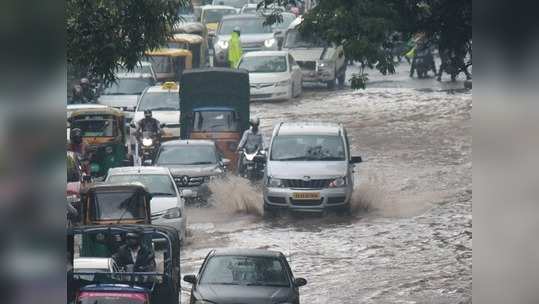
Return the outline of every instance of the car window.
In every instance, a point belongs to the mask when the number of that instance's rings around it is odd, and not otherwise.
[[[245,69],[252,73],[281,73],[287,71],[287,65],[285,56],[255,56],[251,57],[244,57],[238,66],[240,68]]]
[[[81,129],[83,137],[109,137],[116,136],[117,131],[116,128],[116,121],[112,119],[103,119],[103,117],[95,117],[87,116],[82,119],[78,119],[71,122],[71,129],[77,128]]]
[[[345,149],[343,141],[341,137],[337,135],[279,135],[273,140],[270,159],[277,161],[318,161],[322,160],[329,161],[341,161],[345,160]]]
[[[206,145],[182,145],[180,146],[163,146],[161,147],[156,160],[156,165],[193,165],[216,164],[218,160],[216,151],[214,146]]]
[[[131,219],[144,219],[146,215],[144,207],[144,197],[135,192],[127,191],[112,191],[110,192],[97,193],[93,195],[93,207],[90,211],[90,216],[92,220],[108,220]]]
[[[265,18],[235,18],[233,19],[227,19],[222,21],[219,31],[219,35],[229,35],[233,32],[234,28],[239,27],[242,35],[249,34],[255,34],[272,33],[272,27],[264,24]]]
[[[173,181],[171,179],[170,175],[166,174],[134,174],[130,175],[126,174],[120,175],[109,175],[107,178],[107,182],[114,183],[120,183],[139,182],[148,188],[148,191],[154,196],[175,196],[177,195],[175,190]]]
[[[210,258],[205,266],[200,279],[200,284],[235,285],[268,286],[277,286],[286,287],[290,285],[290,281],[285,267],[278,258],[269,257],[247,256],[215,256]]]
[[[179,111],[180,105],[179,92],[171,90],[170,92],[146,92],[141,98],[137,111],[143,111],[147,110],[158,111]]]

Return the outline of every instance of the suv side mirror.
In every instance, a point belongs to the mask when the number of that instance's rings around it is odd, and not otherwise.
[[[361,163],[362,161],[362,157],[360,156],[352,156],[350,162],[351,163],[355,164],[356,163]]]
[[[183,281],[193,284],[197,283],[196,282],[196,275],[192,274],[188,274],[190,275],[186,275],[183,277]]]
[[[296,278],[294,281],[295,286],[297,287],[301,287],[306,285],[307,284],[307,280],[303,278]]]

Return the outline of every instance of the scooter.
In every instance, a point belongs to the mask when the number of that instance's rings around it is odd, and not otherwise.
[[[266,151],[261,149],[257,147],[251,151],[243,150],[242,154],[244,165],[244,170],[242,175],[246,178],[252,182],[255,182],[263,178],[266,160]]]

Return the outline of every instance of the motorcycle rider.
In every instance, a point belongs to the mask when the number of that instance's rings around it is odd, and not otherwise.
[[[249,121],[251,128],[245,131],[238,145],[237,150],[238,153],[243,150],[250,152],[258,148],[263,150],[264,148],[263,136],[259,130],[260,118],[253,118]],[[238,160],[238,172],[241,176],[244,172],[245,163],[243,154],[241,154]]]
[[[143,131],[149,131],[158,136],[161,135],[162,130],[161,129],[160,122],[152,116],[152,111],[148,109],[149,110],[144,110],[144,118],[140,120],[137,124],[136,133],[138,138],[139,137],[141,136]]]
[[[431,50],[431,45],[424,39],[426,38],[421,38],[417,43],[414,56],[413,55],[410,72],[410,77],[413,77],[415,71],[417,71],[416,61],[417,57],[422,57],[426,63],[422,63],[428,66],[427,70],[432,70],[436,76],[436,68]],[[419,72],[418,73],[418,77],[420,77]]]

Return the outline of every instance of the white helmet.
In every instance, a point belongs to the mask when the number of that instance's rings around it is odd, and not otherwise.
[[[258,126],[260,123],[260,119],[257,117],[253,118],[251,118],[249,122],[251,125],[256,126],[254,125]]]

